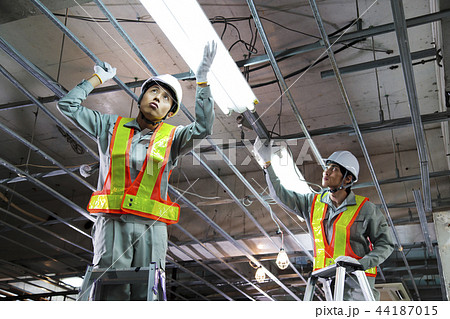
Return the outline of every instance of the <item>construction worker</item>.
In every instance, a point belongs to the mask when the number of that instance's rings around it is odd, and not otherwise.
[[[324,161],[326,165],[322,175],[322,184],[324,191],[320,194],[311,193],[301,194],[287,189],[282,185],[271,164],[272,154],[272,142],[265,146],[258,138],[254,146],[254,152],[264,163],[264,169],[271,196],[284,206],[302,217],[306,222],[312,241],[314,249],[314,271],[333,264],[338,261],[343,261],[362,266],[372,290],[375,300],[379,300],[379,292],[374,288],[377,266],[390,256],[394,248],[390,230],[385,218],[378,208],[365,197],[356,195],[351,190],[351,186],[358,180],[359,170],[359,163],[355,156],[348,151],[336,151]],[[364,296],[356,278],[353,274],[347,274],[345,282],[344,295],[344,300],[364,300]]]
[[[105,68],[95,65],[93,76],[79,84],[58,102],[58,107],[61,112],[97,141],[100,155],[100,161],[97,191],[92,194],[87,210],[97,216],[92,230],[94,251],[93,266],[99,268],[113,268],[148,267],[152,261],[156,263],[158,277],[163,282],[167,247],[167,225],[178,222],[181,207],[167,197],[169,176],[172,169],[176,166],[178,158],[193,149],[195,143],[211,134],[214,119],[213,100],[207,81],[207,76],[214,59],[217,46],[213,41],[205,46],[204,55],[196,74],[197,85],[195,105],[196,121],[186,126],[173,126],[163,122],[179,112],[182,96],[182,87],[176,78],[167,74],[152,77],[143,83],[138,101],[139,112],[136,118],[123,118],[117,115],[104,114],[84,107],[80,104],[95,87],[115,77],[116,69],[105,63]],[[147,288],[145,284],[127,285],[105,285],[101,290],[106,294],[100,298],[106,300],[147,300]],[[165,290],[159,288],[158,299],[165,299]]]

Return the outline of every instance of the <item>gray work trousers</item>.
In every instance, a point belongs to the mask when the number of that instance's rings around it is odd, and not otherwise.
[[[151,262],[155,262],[158,268],[165,270],[165,263],[167,248],[167,224],[150,219],[146,219],[143,224],[143,220],[139,216],[125,215],[121,219],[99,216],[95,222],[92,232],[94,252],[93,264],[95,268],[114,268],[119,269],[135,267],[148,267]],[[147,300],[147,284],[124,284],[122,285],[104,285],[102,288],[102,300]]]

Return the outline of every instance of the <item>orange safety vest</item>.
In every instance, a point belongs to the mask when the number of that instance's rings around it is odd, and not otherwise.
[[[134,129],[123,126],[134,119],[119,117],[115,125],[110,145],[110,168],[102,190],[94,192],[87,207],[90,213],[103,213],[132,214],[161,221],[167,224],[177,223],[179,219],[180,205],[161,198],[161,179],[169,157],[171,145],[176,127],[165,123],[160,124],[153,134],[149,144],[146,157],[142,167],[136,179],[132,182],[130,176],[130,164],[129,153],[134,133]]]
[[[327,204],[321,202],[319,196],[315,195],[311,210],[310,220],[314,239],[314,270],[320,269],[326,267],[335,263],[335,259],[340,256],[349,256],[358,259],[363,258],[354,253],[351,247],[350,240],[350,229],[360,210],[368,198],[361,196],[355,195],[356,202],[356,206],[348,206],[346,211],[342,212],[335,220],[333,224],[333,233],[331,243],[328,243],[325,235],[323,222],[328,208]],[[373,267],[365,271],[367,276],[375,277],[377,272],[377,267]]]

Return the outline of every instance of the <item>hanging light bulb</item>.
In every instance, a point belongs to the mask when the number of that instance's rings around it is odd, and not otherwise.
[[[276,260],[276,263],[279,268],[283,270],[287,268],[289,264],[289,258],[287,254],[284,249],[285,248],[280,248],[280,250]]]
[[[259,267],[256,272],[255,274],[255,278],[258,283],[261,283],[265,281],[266,280],[266,276],[265,272],[262,267]]]

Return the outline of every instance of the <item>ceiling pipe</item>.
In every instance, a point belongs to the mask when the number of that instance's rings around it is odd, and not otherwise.
[[[366,147],[354,113],[348,96],[334,55],[331,49],[331,45],[327,34],[315,0],[309,0],[310,5],[317,24],[332,66],[334,71],[338,86],[355,130],[355,132],[362,150],[373,181],[385,212],[396,242],[399,248],[400,253],[408,271],[417,296],[420,301],[420,296],[407,260],[402,248],[400,240],[391,217],[379,184]]]
[[[317,147],[313,141],[303,120],[287,85],[284,79],[280,69],[278,65],[274,55],[262,24],[255,6],[253,0],[246,0],[247,3],[252,15],[257,29],[272,66],[272,67],[284,94],[285,94],[288,99],[294,113],[295,117],[299,123],[302,130],[310,146],[318,164],[325,168],[325,163],[324,165],[323,159]]]
[[[424,239],[424,241],[428,250],[429,254],[433,254],[434,249],[431,240],[430,235],[428,231],[428,227],[427,218],[425,211],[421,193],[419,189],[414,189],[412,190],[414,199],[416,205],[416,209],[418,214],[422,232]]]
[[[103,62],[94,54],[71,32],[69,30],[62,22],[53,15],[53,13],[38,0],[29,0],[48,18],[71,40],[87,55],[99,66],[103,66]],[[134,99],[135,95],[116,75],[113,79],[124,91]]]
[[[34,207],[55,219],[74,230],[90,239],[93,237],[82,230],[71,224],[56,214],[47,209],[32,201],[31,200],[12,189],[4,185],[0,184],[0,188],[10,193],[15,197],[17,197],[22,200],[34,206]]]
[[[92,150],[77,136],[49,110],[31,94],[0,64],[0,72],[16,87],[56,123],[75,141],[80,145],[93,157],[97,160],[99,160],[98,154]],[[39,80],[44,83],[46,83],[48,88],[52,89],[53,93],[60,97],[65,95],[61,92],[65,92],[60,87],[55,85],[53,81],[45,74],[40,70],[35,67],[0,37],[0,47],[16,61],[21,65],[29,72]]]
[[[59,200],[83,216],[87,219],[93,222],[97,219],[92,216],[85,210],[81,208],[81,207],[74,203],[64,196],[47,185],[36,179],[26,172],[18,168],[4,159],[0,157],[0,165],[2,165],[9,170],[14,173],[25,176],[27,179],[29,181],[45,191]]]
[[[201,242],[181,226],[180,226],[178,222],[175,226],[194,241],[216,258],[222,263],[229,269],[238,276],[254,288],[261,293],[270,300],[274,301],[271,297],[259,287],[254,284],[245,277],[240,273],[233,267],[219,256],[218,256],[212,251],[203,243]]]
[[[96,188],[74,173],[66,168],[60,163],[30,142],[14,132],[6,126],[0,123],[0,129],[2,130],[32,150],[40,155],[45,159],[49,161],[61,169],[77,181],[92,191],[96,191]]]
[[[254,299],[250,296],[241,290],[224,277],[209,266],[207,265],[183,248],[182,248],[176,244],[169,240],[168,241],[169,245],[173,246],[184,254],[191,258],[194,261],[214,275],[218,277],[220,279],[225,283],[229,285],[250,300],[254,301]]]
[[[258,267],[261,267],[267,275],[290,295],[296,300],[300,301],[300,298],[295,294],[286,286],[254,257],[252,252],[245,246],[241,244],[233,238],[218,225],[212,220],[201,210],[186,198],[178,191],[169,184],[169,191],[173,194],[179,199],[191,208],[192,211],[198,215],[210,225],[220,234],[231,243],[247,257],[251,261]]]
[[[421,121],[420,111],[415,80],[409,43],[406,23],[402,0],[391,0],[391,4],[395,28],[400,55],[400,56],[409,104],[418,154],[422,179],[422,191],[423,195],[425,212],[432,212],[431,199],[431,193],[429,176],[428,153],[426,149],[426,138],[425,138],[423,125]]]

